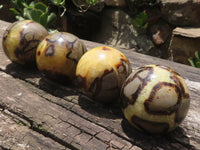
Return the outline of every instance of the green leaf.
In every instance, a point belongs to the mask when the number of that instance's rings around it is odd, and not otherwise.
[[[62,5],[66,4],[65,3],[65,0],[51,0],[52,3],[57,6]]]
[[[136,16],[133,20],[132,23],[134,26],[139,27],[148,26],[146,25],[147,21],[146,23],[147,19],[147,14],[143,12],[144,13],[141,13],[137,15]]]
[[[35,2],[33,0],[29,5],[28,7],[30,8],[34,8],[35,4]]]
[[[31,14],[31,10],[33,9],[30,8],[24,8],[23,18],[24,17],[26,19],[32,20]]]
[[[199,61],[197,62],[196,63],[196,67],[200,68],[200,61]]]
[[[146,24],[141,27],[144,29],[146,29],[148,27],[148,23],[144,23]]]
[[[195,53],[195,57],[198,59],[200,59],[200,51],[196,51]]]
[[[191,66],[196,67],[194,60],[194,58],[189,58],[188,60]]]
[[[53,34],[52,33],[60,32],[56,29],[47,29],[49,33]]]
[[[24,5],[23,7],[24,0],[17,0],[13,1],[14,3],[13,4],[15,5],[16,9],[17,9],[22,12],[23,12]]]
[[[26,2],[22,2],[23,8],[25,7],[26,8],[30,7],[29,6]]]
[[[39,2],[35,4],[34,8],[35,8],[42,11],[42,12],[46,12],[48,7],[43,3],[41,2]]]
[[[42,14],[39,19],[39,23],[45,27],[46,29],[47,27],[47,20],[48,16],[47,12],[46,12]]]
[[[86,0],[86,3],[90,5],[94,5],[98,3],[100,1],[98,0]]]
[[[0,5],[0,9],[3,8],[3,5]]]
[[[18,11],[14,8],[10,8],[10,12],[11,11],[16,15],[20,15],[20,12]]]
[[[26,20],[21,16],[16,16],[16,19],[19,20]]]
[[[49,26],[54,23],[56,22],[57,18],[56,14],[54,13],[50,13],[50,14],[47,19],[47,26]]]
[[[37,9],[32,9],[30,13],[32,20],[37,22],[40,23],[40,16],[41,16],[43,12],[41,10]]]

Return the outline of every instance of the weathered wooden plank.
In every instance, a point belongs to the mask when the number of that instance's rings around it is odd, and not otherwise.
[[[180,128],[169,134],[165,136],[160,136],[156,137],[137,132],[137,131],[132,129],[130,125],[124,120],[121,119],[122,115],[119,110],[118,106],[108,107],[104,107],[95,103],[88,101],[87,97],[81,96],[75,96],[72,92],[70,96],[66,95],[62,99],[52,96],[58,94],[55,92],[49,93],[45,93],[34,87],[30,90],[46,98],[53,101],[55,103],[62,106],[67,109],[81,116],[86,119],[86,118],[92,122],[106,129],[103,133],[101,132],[96,135],[102,137],[106,142],[106,138],[110,137],[110,133],[121,136],[125,140],[132,141],[132,144],[138,143],[136,144],[144,149],[150,149],[158,147],[166,149],[172,149],[173,145],[170,145],[175,142],[180,144],[177,149],[180,148],[184,149],[184,147],[190,149],[192,144],[198,149],[200,141],[199,132],[198,128],[200,120],[197,117],[199,113],[195,111],[199,108],[199,103],[193,103],[192,101],[191,109],[186,119],[183,123]],[[60,89],[56,87],[57,91],[58,89],[60,93],[65,93],[65,90],[61,88]],[[52,83],[49,83],[43,88],[48,89],[48,86],[52,87]],[[79,101],[75,100],[79,98]],[[157,142],[155,145],[155,140]],[[191,139],[188,137],[192,137]]]
[[[11,113],[5,110],[1,110],[0,115],[0,148],[5,149],[15,149],[22,150],[26,149],[30,150],[41,149],[46,149],[53,150],[57,149],[61,150],[65,150],[68,149],[53,140],[38,133],[30,129],[29,128],[28,126],[24,126],[21,122],[18,122],[18,124],[11,119]]]
[[[123,141],[123,139],[113,134],[109,141],[109,142],[105,142],[103,138],[96,136],[100,133],[105,131],[105,128],[99,126],[87,120],[72,112],[46,100],[42,98],[30,91],[29,85],[22,82],[17,79],[15,79],[10,76],[6,74],[1,72],[0,75],[0,89],[1,87],[0,96],[1,94],[0,101],[0,107],[3,109],[7,109],[13,113],[21,117],[30,123],[32,129],[53,139],[67,147],[73,149],[98,149],[96,150],[106,149],[110,147],[110,142],[114,141],[114,140]],[[132,147],[132,144],[128,141],[124,141],[124,143],[120,143],[118,145],[112,144],[113,148],[118,148],[119,145],[122,147],[128,149]]]
[[[24,117],[31,122],[33,129],[44,134],[50,134],[52,138],[54,135],[60,143],[72,145],[75,148],[95,148],[91,145],[95,145],[100,149],[107,148],[128,149],[132,148],[135,149],[139,149],[138,146],[144,149],[199,149],[200,137],[200,133],[199,129],[200,121],[198,117],[198,109],[200,105],[199,98],[200,100],[199,91],[200,93],[199,80],[200,71],[195,68],[183,65],[136,53],[122,50],[131,62],[133,70],[134,69],[145,64],[155,63],[170,66],[182,75],[186,80],[191,92],[192,101],[189,113],[185,120],[177,130],[165,136],[153,136],[138,132],[131,127],[122,117],[120,109],[118,105],[107,107],[101,105],[90,101],[85,97],[79,93],[78,89],[72,85],[64,86],[58,84],[54,82],[49,81],[42,78],[37,70],[27,70],[11,63],[5,56],[0,45],[0,69],[5,72],[23,80],[29,83],[22,82],[17,80],[17,85],[12,85],[17,88],[20,83],[20,88],[28,93],[24,99],[29,99],[29,102],[19,100],[15,97],[12,99],[17,99],[17,103],[7,100],[1,100],[0,106],[5,106],[20,116]],[[6,83],[1,87],[11,90],[11,87],[6,85],[15,83],[16,79],[8,78],[1,79]],[[89,49],[100,45],[100,44],[87,41],[84,41]],[[37,112],[39,104],[47,107],[40,109],[43,112]],[[40,114],[46,112],[52,114],[48,117]],[[0,33],[4,31],[5,25],[3,30],[0,29]],[[66,116],[60,115],[66,112]],[[69,133],[69,135],[63,135],[63,133]],[[72,137],[75,133],[76,137]],[[30,85],[31,82],[34,86]]]
[[[181,126],[181,127],[171,134],[163,137],[152,137],[148,135],[143,134],[131,129],[131,128],[126,121],[121,119],[122,115],[117,105],[110,107],[105,107],[97,104],[90,101],[85,97],[81,95],[76,97],[76,93],[71,91],[71,95],[66,94],[61,100],[52,96],[57,96],[61,93],[62,96],[67,90],[67,94],[69,90],[64,87],[60,86],[55,86],[54,82],[46,81],[41,88],[46,89],[50,89],[54,86],[57,90],[53,92],[52,90],[48,91],[51,93],[45,93],[36,88],[32,88],[31,90],[40,95],[67,109],[75,113],[77,113],[84,118],[86,118],[92,122],[105,128],[109,131],[125,138],[125,140],[130,140],[134,143],[136,142],[140,146],[144,148],[151,148],[155,146],[153,143],[156,139],[158,146],[164,147],[171,144],[171,140],[174,141],[178,140],[179,141],[184,141],[183,143],[189,147],[190,143],[186,142],[186,138],[191,137],[196,138],[190,142],[199,147],[199,138],[200,140],[198,128],[200,121],[196,116],[198,115],[196,111],[199,107],[199,102],[192,101],[191,105],[191,109],[186,119]],[[101,132],[99,135],[103,136]],[[145,145],[142,145],[144,141]],[[194,132],[194,127],[195,129],[195,135]],[[200,95],[196,94],[198,97]],[[59,91],[59,94],[56,92]],[[187,133],[184,131],[187,130]]]
[[[136,143],[143,148],[149,149],[155,147],[154,141],[161,141],[156,144],[157,147],[165,147],[170,145],[172,141],[176,141],[178,138],[178,142],[184,141],[182,144],[186,145],[186,147],[190,147],[190,144],[193,145],[199,146],[199,131],[194,131],[193,128],[198,129],[199,123],[198,118],[195,117],[195,111],[191,113],[192,109],[197,110],[199,106],[199,103],[195,103],[193,104],[188,116],[184,122],[181,126],[180,130],[176,130],[177,133],[172,134],[164,137],[155,138],[148,135],[141,134],[136,131],[131,129],[127,122],[121,119],[122,115],[117,106],[104,108],[104,107],[95,103],[89,101],[86,97],[77,95],[78,91],[73,87],[69,88],[69,87],[62,86],[53,82],[36,77],[36,78],[32,78],[28,79],[29,82],[33,81],[32,83],[44,90],[40,90],[29,86],[30,90],[47,99],[73,112],[86,119],[86,118],[92,122],[103,127],[111,133],[109,134],[113,133],[123,137],[125,140],[132,141],[132,144]],[[27,79],[23,77],[26,72],[27,71],[22,68],[13,64],[11,68],[12,74],[16,77]],[[191,143],[185,142],[187,138],[192,136],[195,140],[191,140]],[[100,133],[96,136],[109,137],[109,135],[103,135]],[[182,128],[188,130],[188,132],[183,134]],[[195,122],[191,123],[186,120],[196,120]],[[198,92],[200,91],[196,91],[196,96],[199,97]],[[37,82],[35,82],[38,78],[41,79]],[[88,132],[95,132],[87,129]],[[181,145],[177,146],[182,149]],[[173,134],[178,135],[173,137]],[[187,128],[189,124],[189,130]],[[11,71],[6,70],[10,73]],[[173,147],[170,146],[169,149]],[[36,70],[35,74],[37,74]],[[181,138],[179,137],[181,134]],[[146,143],[145,145],[142,143]],[[46,92],[42,91],[45,90]],[[34,70],[33,73],[34,74]]]

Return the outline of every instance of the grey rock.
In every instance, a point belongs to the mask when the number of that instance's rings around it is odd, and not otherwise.
[[[161,10],[163,19],[166,19],[169,23],[173,25],[182,27],[187,26],[192,26],[199,27],[200,25],[200,18],[199,20],[200,12],[200,0],[161,0]]]
[[[200,46],[200,28],[182,28],[178,27],[173,30],[173,34],[170,45],[169,49],[171,56],[171,60],[181,63],[190,65],[189,64],[188,58],[193,57],[194,57],[195,51],[199,50]]]
[[[134,26],[132,26],[125,24],[123,25],[122,25],[120,29],[122,31],[120,31],[116,40],[115,46],[118,47],[126,49],[127,48],[134,48],[137,44],[133,37],[134,37],[134,32],[136,32],[133,27]],[[132,35],[130,35],[131,33]],[[129,37],[131,36],[131,38]]]
[[[108,45],[121,48],[134,50],[137,48],[143,53],[148,53],[154,46],[154,45],[150,39],[145,34],[141,34],[140,31],[131,24],[132,19],[128,14],[121,10],[117,9],[104,9],[104,10],[101,15],[101,26],[99,32],[95,36],[93,39],[94,41],[102,43]]]

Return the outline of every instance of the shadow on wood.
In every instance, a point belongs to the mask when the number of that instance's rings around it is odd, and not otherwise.
[[[118,119],[123,117],[123,115],[118,101],[115,103],[113,103],[109,105],[104,105],[96,102],[90,99],[84,95],[80,95],[78,99],[78,102],[81,108],[93,115],[100,117],[114,119]]]
[[[185,149],[186,146],[188,150],[192,150],[195,149],[190,143],[190,141],[183,128],[179,127],[178,127],[173,131],[165,134],[153,135],[143,132],[138,131],[138,130],[131,126],[127,120],[125,119],[123,119],[121,123],[122,128],[124,132],[129,138],[132,142],[137,143],[138,146],[145,149],[150,149],[153,147],[158,149],[161,150],[165,149],[166,150],[171,150],[173,146],[175,150],[176,149]],[[184,148],[183,146],[184,144]]]
[[[41,77],[40,73],[39,72],[36,67],[37,66],[30,67],[32,68],[24,67],[21,65],[15,63],[11,63],[7,65],[6,68],[5,72],[11,75],[16,78],[23,79],[23,80],[27,78],[37,78]]]
[[[42,77],[39,81],[39,88],[47,92],[48,93],[52,94],[54,96],[58,97],[63,98],[67,96],[76,95],[78,94],[78,92],[75,86],[73,85],[75,84],[70,83],[66,84],[68,83],[63,84],[56,82],[55,81],[50,79],[43,76]]]

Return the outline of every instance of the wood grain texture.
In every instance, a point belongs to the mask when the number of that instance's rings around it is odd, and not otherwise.
[[[165,135],[151,135],[139,132],[131,127],[128,122],[124,119],[118,102],[110,106],[104,106],[90,100],[82,94],[74,84],[62,85],[54,81],[49,80],[43,77],[36,68],[30,69],[26,69],[10,62],[3,52],[2,45],[0,44],[0,100],[0,107],[3,112],[10,112],[12,117],[9,121],[22,120],[22,128],[20,125],[20,130],[24,135],[28,132],[33,132],[39,137],[43,139],[44,137],[55,142],[52,148],[57,147],[57,149],[64,147],[71,149],[95,149],[99,150],[110,149],[108,150],[121,149],[126,150],[131,149],[135,150],[144,149],[148,150],[151,149],[159,150],[164,149],[200,149],[200,120],[199,116],[200,98],[200,78],[200,69],[195,68],[188,66],[133,52],[126,50],[120,49],[128,58],[130,60],[133,70],[147,64],[159,64],[168,66],[175,70],[184,77],[187,84],[190,90],[191,96],[191,104],[189,112],[186,118],[180,126],[174,131]],[[2,35],[9,23],[0,21],[0,43],[2,39]],[[99,46],[101,46],[101,44],[83,40],[88,49]],[[1,141],[2,147],[7,147]],[[1,129],[0,134],[2,134]]]
[[[18,120],[17,117],[10,112],[6,110],[1,110],[0,115],[0,148],[5,149],[20,149],[18,150],[27,149],[31,150],[38,149],[47,149],[52,150],[57,149],[62,150],[67,149],[67,148],[51,139],[51,138],[46,137],[30,129],[28,125],[27,127],[22,120]]]

